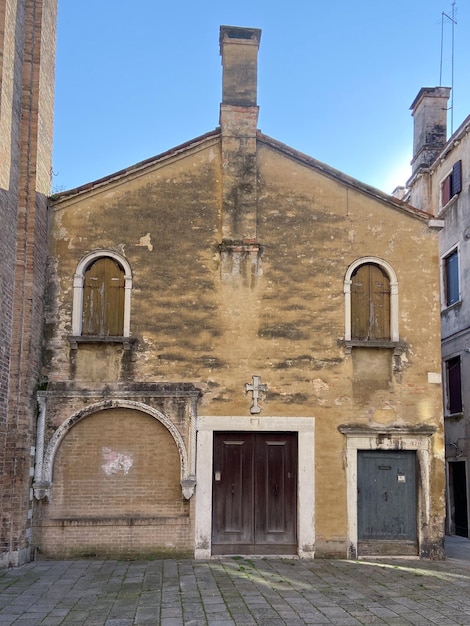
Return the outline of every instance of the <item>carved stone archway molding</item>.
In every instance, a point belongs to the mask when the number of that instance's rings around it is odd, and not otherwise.
[[[168,417],[158,410],[140,401],[113,398],[100,401],[79,410],[66,419],[56,430],[44,451],[44,439],[46,415],[46,397],[38,394],[39,412],[37,431],[36,458],[35,473],[33,486],[35,498],[39,500],[49,498],[53,480],[53,469],[55,457],[62,441],[73,426],[86,417],[101,411],[116,408],[125,408],[135,410],[151,416],[160,422],[171,434],[177,447],[180,459],[182,493],[185,499],[190,499],[194,493],[196,483],[195,470],[195,464],[196,400],[190,403],[190,435],[189,454],[181,434]]]

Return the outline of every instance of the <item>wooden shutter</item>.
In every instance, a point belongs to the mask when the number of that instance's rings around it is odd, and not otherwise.
[[[447,371],[447,398],[448,410],[450,414],[462,413],[461,372],[460,357],[455,357],[446,361]]]
[[[390,340],[390,285],[389,278],[379,266],[373,265],[369,265],[370,277],[370,296],[369,335],[371,339],[382,340]]]
[[[353,339],[366,340],[390,340],[390,282],[388,277],[380,267],[374,264],[364,264],[358,268],[352,277],[351,294],[351,335]]]
[[[452,172],[452,182],[451,197],[456,194],[460,193],[462,189],[462,161],[460,160],[454,164]]]
[[[441,192],[441,205],[444,206],[448,203],[451,197],[451,175],[449,175],[443,182]]]
[[[453,166],[451,174],[450,173],[442,183],[441,194],[441,205],[444,206],[450,201],[452,197],[462,191],[462,161],[458,160]]]
[[[118,336],[122,336],[123,332],[124,308],[124,272],[114,260],[108,258],[106,263],[105,280],[104,319],[103,331],[105,335]]]
[[[352,277],[351,292],[351,335],[353,339],[365,340],[368,339],[369,296],[369,273],[367,265],[361,265],[355,272]]]
[[[124,272],[117,262],[107,256],[98,259],[90,265],[85,273],[84,283],[83,306],[82,334],[97,336],[122,336],[123,332],[124,308]]]
[[[445,287],[446,305],[449,306],[459,301],[460,297],[459,284],[459,274],[458,251],[456,250],[445,258]]]

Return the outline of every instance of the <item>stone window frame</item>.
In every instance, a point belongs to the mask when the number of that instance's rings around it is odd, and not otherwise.
[[[444,380],[444,417],[461,417],[463,413],[462,378],[462,354],[458,353],[447,357],[443,360]],[[454,374],[454,368],[458,374]],[[458,368],[454,367],[458,364]],[[451,410],[455,408],[456,410]]]
[[[100,249],[87,254],[79,262],[73,278],[73,298],[72,321],[72,334],[74,338],[82,337],[83,294],[83,290],[85,273],[90,264],[99,258],[108,257],[113,259],[121,266],[124,271],[124,304],[123,337],[130,337],[130,315],[132,280],[132,272],[129,262],[120,254],[114,251],[105,249]]]
[[[443,209],[462,191],[462,161],[458,160],[453,165],[440,182],[440,208]]]
[[[345,276],[343,289],[345,297],[345,334],[344,339],[347,345],[374,346],[376,343],[379,347],[385,344],[390,345],[399,343],[399,311],[398,288],[398,282],[396,274],[392,266],[386,261],[378,257],[372,256],[365,256],[357,259],[349,265]],[[375,264],[381,267],[385,271],[390,281],[390,341],[357,340],[352,338],[351,309],[351,293],[352,275],[358,267],[367,264]]]
[[[441,255],[440,263],[441,267],[441,310],[447,309],[461,303],[461,295],[460,256],[460,249],[459,244],[457,244],[448,249],[445,253]],[[451,292],[449,288],[448,269],[448,259],[455,255],[457,260],[456,276],[458,291],[458,295],[456,300],[453,300],[450,296]]]

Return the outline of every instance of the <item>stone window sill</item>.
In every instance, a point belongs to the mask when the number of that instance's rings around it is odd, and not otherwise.
[[[451,304],[447,305],[446,305],[442,308],[441,309],[441,315],[446,313],[451,310],[455,308],[460,308],[462,305],[462,300],[460,299],[455,302]]]
[[[455,420],[457,421],[463,418],[464,417],[464,413],[463,412],[460,412],[456,413],[446,413],[443,417],[447,420]]]
[[[356,347],[360,348],[381,349],[389,349],[394,350],[394,355],[401,355],[406,349],[406,344],[402,342],[375,340],[343,340],[342,343],[345,349],[345,353],[351,353],[352,349]]]
[[[85,335],[83,336],[69,336],[68,339],[72,350],[77,350],[80,343],[81,344],[122,344],[125,350],[130,350],[137,340],[133,337],[115,336],[99,336]]]

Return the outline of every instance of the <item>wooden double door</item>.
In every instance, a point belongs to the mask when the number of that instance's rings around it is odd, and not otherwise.
[[[297,554],[297,433],[237,433],[214,433],[212,528],[212,554]]]

